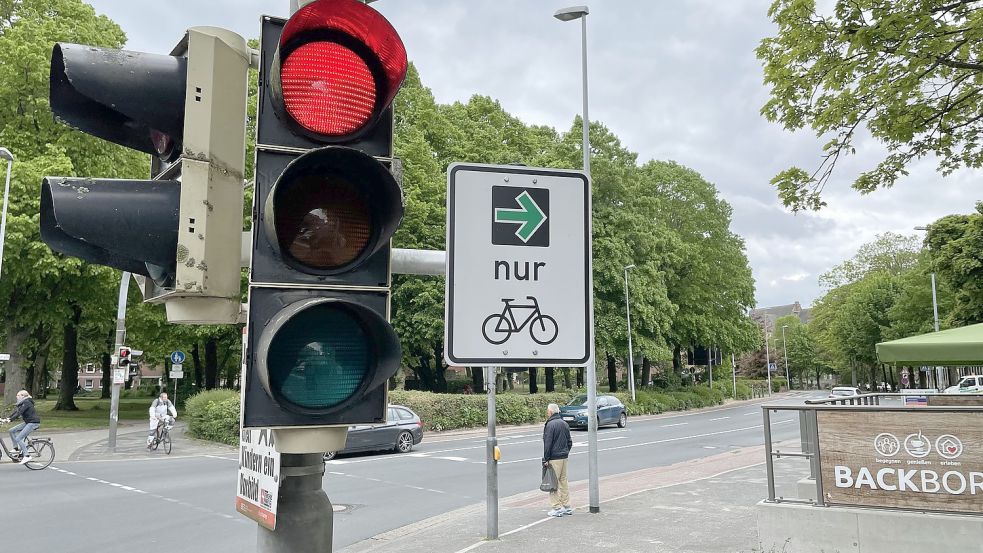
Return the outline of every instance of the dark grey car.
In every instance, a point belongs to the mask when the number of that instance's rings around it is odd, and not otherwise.
[[[336,453],[345,454],[360,452],[390,450],[402,453],[408,452],[423,440],[423,423],[419,416],[407,407],[396,405],[389,405],[386,423],[371,425],[357,425],[349,427],[345,449],[338,452],[329,452],[324,455],[324,460],[329,460],[335,457]]]
[[[598,427],[610,424],[615,424],[622,428],[627,427],[627,419],[626,408],[617,397],[608,395],[597,396],[597,411]],[[587,428],[587,395],[575,396],[567,405],[560,406],[561,418],[572,428]]]

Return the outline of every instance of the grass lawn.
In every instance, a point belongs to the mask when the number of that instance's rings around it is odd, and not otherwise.
[[[36,400],[36,406],[42,421],[42,430],[71,429],[86,429],[109,428],[109,422],[110,400],[94,398],[76,397],[75,401],[78,411],[54,411],[56,399]],[[148,417],[148,411],[153,398],[121,398],[119,408],[119,421],[124,422],[146,421]]]

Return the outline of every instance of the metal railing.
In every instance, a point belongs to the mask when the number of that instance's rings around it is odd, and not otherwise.
[[[821,468],[822,453],[819,446],[819,435],[818,412],[823,411],[861,411],[870,410],[921,413],[930,412],[982,412],[983,408],[978,405],[956,406],[911,406],[899,405],[882,405],[881,399],[910,397],[910,394],[892,393],[874,393],[848,397],[807,400],[802,404],[792,405],[762,405],[766,460],[766,469],[768,494],[767,501],[777,503],[781,502],[807,504],[818,506],[828,506],[823,491],[823,480]],[[810,477],[815,480],[816,499],[787,498],[776,495],[774,460],[782,458],[807,458],[810,463]],[[774,448],[772,432],[772,414],[782,411],[794,411],[799,414],[801,451],[781,451]],[[983,394],[959,394],[968,400],[976,400],[983,398]]]

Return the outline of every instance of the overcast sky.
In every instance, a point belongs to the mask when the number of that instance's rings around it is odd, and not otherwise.
[[[766,14],[770,0],[623,0],[593,3],[588,21],[589,91],[590,118],[606,125],[643,163],[649,159],[674,160],[701,173],[734,208],[732,229],[744,238],[756,282],[756,300],[761,307],[800,301],[805,307],[823,293],[816,280],[820,274],[853,255],[860,245],[887,231],[914,234],[913,228],[950,213],[968,213],[981,198],[980,171],[962,171],[943,179],[930,159],[910,168],[910,175],[893,189],[862,197],[848,186],[858,173],[882,160],[883,149],[874,142],[858,144],[856,156],[842,160],[824,198],[829,206],[819,213],[791,214],[783,208],[768,181],[779,171],[794,164],[811,171],[819,162],[821,141],[808,132],[789,133],[758,115],[768,95],[754,50],[762,38],[775,32]],[[581,23],[560,23],[551,14],[568,3],[539,0],[380,0],[372,5],[388,17],[405,42],[408,55],[439,102],[465,101],[475,93],[499,99],[504,109],[531,124],[546,124],[565,131],[581,111]],[[209,25],[230,28],[247,38],[258,37],[260,14],[287,16],[289,0],[167,0],[152,2],[125,0],[91,0],[97,12],[109,16],[127,32],[129,49],[167,54],[188,26]]]

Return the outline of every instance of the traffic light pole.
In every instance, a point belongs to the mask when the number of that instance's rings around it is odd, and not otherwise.
[[[307,552],[328,553],[332,552],[333,530],[333,509],[329,499],[322,487],[324,464],[322,452],[302,454],[281,454],[280,483],[277,502],[276,529],[271,531],[258,524],[257,553],[284,553]]]
[[[118,356],[125,339],[125,323],[127,294],[131,274],[126,271],[122,271],[118,300],[114,353]],[[118,368],[118,358],[111,368],[111,398],[110,421],[108,443],[108,449],[112,452],[116,452],[117,444],[117,438],[119,403],[122,383],[116,383],[115,372]]]
[[[485,367],[485,381],[487,386],[488,434],[486,442],[486,471],[487,477],[486,500],[486,539],[493,540],[498,539],[498,480],[497,461],[494,456],[497,445],[496,428],[496,367]]]

